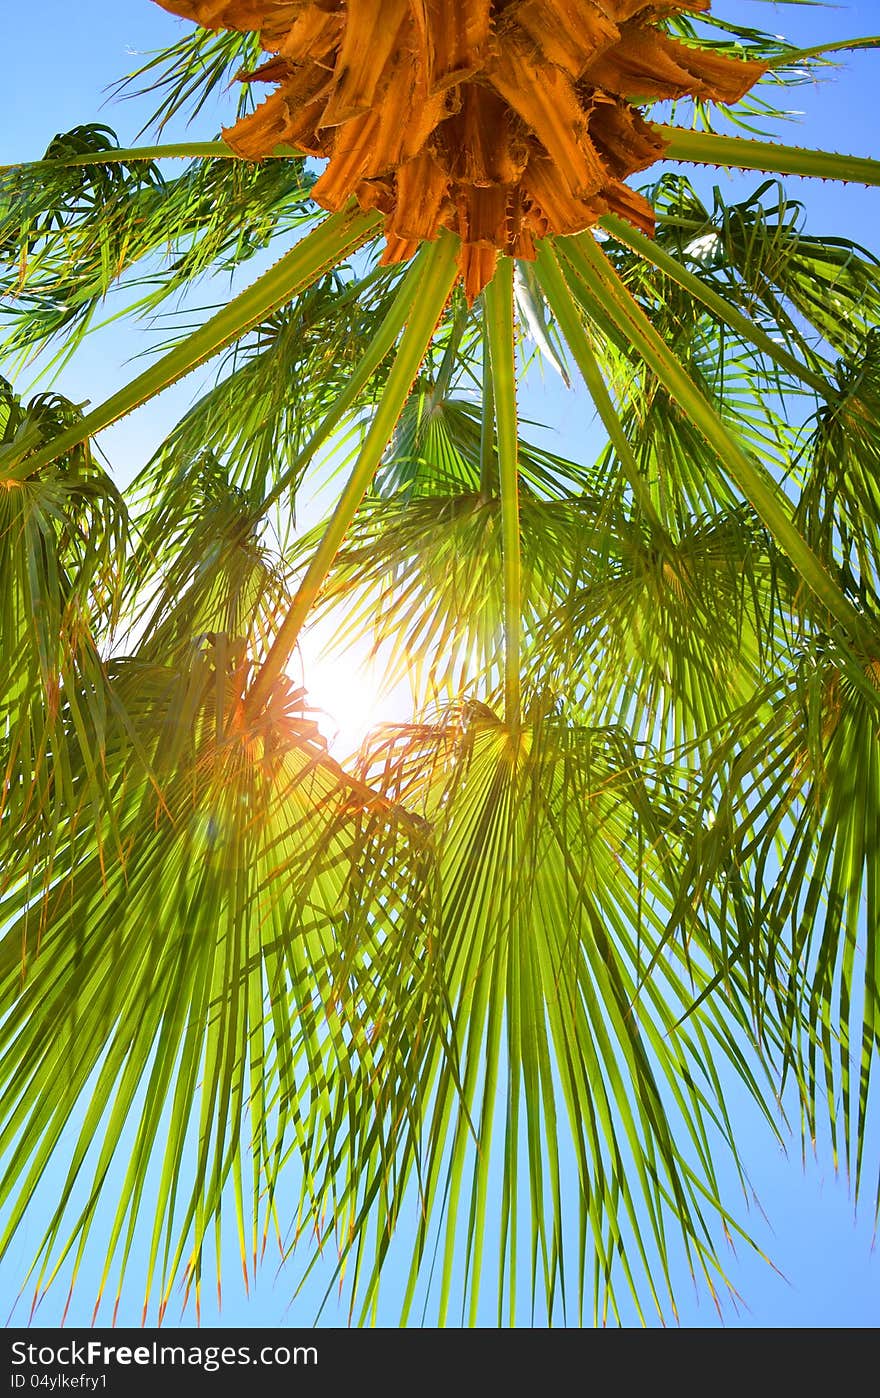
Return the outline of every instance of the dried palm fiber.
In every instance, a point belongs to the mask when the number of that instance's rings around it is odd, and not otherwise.
[[[612,210],[648,233],[654,228],[651,206],[622,182],[663,156],[664,142],[637,109],[640,102],[689,96],[727,103],[739,100],[765,71],[761,64],[678,42],[656,26],[669,13],[708,9],[707,0],[363,0],[157,0],[164,8],[213,30],[259,31],[262,47],[274,57],[241,80],[277,83],[275,91],[253,112],[222,133],[232,149],[243,158],[259,160],[283,144],[328,161],[312,192],[322,207],[339,211],[351,197],[385,214],[385,262],[402,261],[445,226],[461,238],[460,268],[469,301],[492,277],[498,253],[533,259],[535,240],[550,233],[575,234]]]

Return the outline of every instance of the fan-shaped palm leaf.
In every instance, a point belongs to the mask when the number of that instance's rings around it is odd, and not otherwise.
[[[721,1273],[711,1229],[730,1221],[716,1191],[709,1141],[736,1149],[713,1068],[711,1042],[733,1056],[746,1084],[760,1095],[757,1081],[733,1038],[746,1026],[737,996],[677,1025],[706,974],[678,950],[633,1008],[640,975],[660,937],[681,848],[680,795],[644,749],[636,750],[620,730],[577,727],[539,716],[514,731],[479,704],[440,725],[394,734],[374,754],[371,774],[393,798],[423,815],[435,830],[442,889],[442,957],[462,1071],[461,1087],[440,1045],[428,1065],[422,1215],[410,1280],[410,1300],[421,1295],[419,1276],[436,1244],[443,1259],[437,1282],[441,1320],[446,1318],[454,1285],[463,1320],[479,1316],[482,1244],[487,1232],[501,1234],[497,1321],[516,1316],[518,1283],[551,1314],[566,1311],[569,1288],[593,1293],[593,1320],[618,1312],[618,1288],[651,1295],[662,1314],[667,1304],[659,1292],[669,1289],[667,1224],[673,1217],[692,1266],[714,1285]],[[576,1201],[567,1195],[565,1156],[574,1158]],[[565,1226],[566,1210],[576,1207],[582,1222],[576,1239]],[[378,1269],[367,1276],[365,1312]]]

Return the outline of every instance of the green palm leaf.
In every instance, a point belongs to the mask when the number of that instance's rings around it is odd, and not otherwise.
[[[681,955],[667,964],[632,1014],[641,963],[649,959],[661,931],[678,853],[679,796],[619,731],[576,727],[538,718],[513,731],[480,705],[439,726],[393,735],[376,751],[373,771],[391,796],[422,814],[434,826],[442,884],[441,935],[461,1083],[438,1045],[424,1071],[430,1087],[420,1190],[424,1196],[408,1299],[426,1304],[420,1280],[440,1229],[439,1314],[444,1321],[454,1294],[464,1321],[478,1318],[484,1237],[501,1229],[497,1321],[516,1315],[517,1283],[525,1279],[532,1303],[568,1316],[566,1294],[593,1291],[593,1321],[617,1314],[619,1290],[649,1295],[662,1314],[670,1304],[671,1219],[693,1267],[713,1285],[724,1282],[711,1231],[729,1220],[717,1195],[707,1149],[716,1132],[736,1151],[711,1065],[710,1041],[728,1050],[734,1022],[744,1026],[733,997],[729,1023],[718,1002],[677,1030],[676,1021],[693,999],[690,975],[704,976]],[[560,1159],[574,1156],[576,1205],[582,1218],[580,1241],[568,1236]],[[738,1070],[752,1090],[761,1095],[745,1059],[736,1051]],[[366,1284],[362,1316],[371,1302],[378,1268]],[[517,1241],[526,1198],[525,1238]]]
[[[819,640],[803,652],[796,666],[766,690],[765,702],[727,742],[719,743],[706,772],[704,801],[713,814],[708,830],[698,835],[691,857],[691,880],[701,900],[715,878],[731,913],[731,925],[722,941],[724,975],[735,943],[736,957],[751,968],[754,1003],[784,1026],[785,1066],[802,1087],[804,1138],[815,1139],[824,1103],[836,1154],[839,1135],[857,1196],[861,1185],[871,1076],[877,1045],[876,928],[877,698],[875,666],[863,671]]]
[[[55,137],[41,162],[0,171],[0,258],[15,295],[3,304],[3,320],[8,324],[2,352],[21,357],[63,334],[65,357],[73,352],[109,292],[122,284],[129,296],[128,311],[148,312],[210,270],[232,270],[267,245],[273,237],[290,233],[315,216],[305,200],[309,184],[299,160],[270,163],[260,168],[229,160],[190,161],[182,175],[166,179],[155,160],[136,151],[120,152],[112,129],[94,124]],[[185,146],[156,153],[199,156],[200,151]]]
[[[119,616],[129,522],[123,501],[106,473],[93,461],[87,440],[48,466],[33,468],[35,450],[73,422],[77,431],[82,413],[62,396],[43,394],[22,405],[5,380],[0,379],[0,441],[17,454],[18,465],[3,471],[0,493],[0,584],[3,601],[0,610],[0,644],[7,668],[0,708],[0,749],[3,771],[0,825],[6,883],[18,868],[29,868],[25,831],[36,825],[50,838],[53,825],[77,800],[101,809],[108,795],[102,763],[109,699],[98,641],[101,631],[111,629]],[[87,727],[94,742],[91,750],[83,742]],[[72,740],[70,748],[62,733],[66,725]],[[87,759],[86,771],[76,771],[82,758]]]
[[[352,1149],[383,1159],[407,1124],[395,1094],[408,1092],[408,1059],[431,1024],[433,998],[420,994],[433,977],[429,917],[423,908],[421,827],[353,782],[325,757],[290,685],[277,686],[258,728],[243,727],[239,716],[248,663],[228,637],[214,635],[177,671],[136,658],[116,666],[112,682],[139,741],[115,724],[105,743],[123,859],[105,861],[73,816],[44,836],[39,852],[56,885],[35,898],[31,880],[9,887],[2,904],[2,1143],[6,1154],[0,1194],[8,1206],[4,1247],[14,1235],[53,1152],[68,1148],[67,1174],[32,1266],[37,1296],[68,1257],[75,1277],[89,1235],[98,1228],[121,1287],[137,1223],[153,1180],[151,1268],[157,1279],[159,1318],[181,1268],[198,1294],[204,1255],[219,1225],[227,1184],[233,1184],[246,1257],[258,1254],[272,1217],[279,1164],[293,1147],[298,1157],[303,1209],[317,1221],[346,1202],[335,1180]],[[354,867],[373,869],[375,900],[347,897]],[[109,1211],[106,1197],[113,1161],[128,1162]],[[350,1120],[342,1107],[367,1093],[373,1112]],[[89,1084],[88,1098],[72,1146],[64,1132]],[[89,1005],[80,1004],[75,986],[90,985]],[[408,1007],[402,1021],[393,1003],[399,994]]]

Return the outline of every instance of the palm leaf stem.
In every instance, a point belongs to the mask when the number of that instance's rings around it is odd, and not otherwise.
[[[880,185],[880,160],[822,151],[813,151],[785,144],[691,130],[673,125],[653,123],[653,129],[666,143],[665,158],[693,163],[864,183],[868,185]],[[194,159],[198,158],[243,159],[225,141],[163,143],[148,146],[119,148],[103,152],[2,165],[0,173],[22,168],[104,165],[175,158]],[[301,158],[301,151],[284,144],[275,147],[265,158]],[[855,47],[851,42],[832,47]],[[862,43],[875,45],[880,41],[872,40]]]
[[[485,316],[493,380],[500,483],[504,579],[504,617],[505,651],[504,671],[505,721],[511,728],[518,728],[521,716],[520,675],[521,623],[521,567],[518,480],[518,431],[513,306],[513,261],[509,257],[500,257],[494,277],[484,291]]]
[[[494,479],[494,448],[495,444],[494,421],[494,389],[488,336],[483,337],[482,401],[480,447],[480,494],[482,499],[488,500],[493,493]]]
[[[430,249],[415,302],[383,394],[350,477],[339,498],[330,521],[311,560],[292,603],[246,698],[250,713],[259,712],[292,655],[302,627],[377,468],[414,381],[458,273],[458,240],[450,234],[443,234]]]
[[[139,161],[155,161],[163,159],[194,159],[216,158],[238,160],[243,159],[223,140],[155,144],[137,147],[113,148],[96,153],[55,157],[26,162],[0,165],[0,173],[5,173],[18,169],[29,169],[109,165]],[[271,154],[271,158],[302,158],[302,153],[289,146],[279,145]]]
[[[549,241],[545,239],[540,246],[537,266],[543,292],[573,355],[604,427],[615,450],[622,470],[645,517],[660,534],[666,533],[664,527],[625,433],[579,316],[573,297],[564,279],[555,253]]]
[[[853,156],[824,151],[813,151],[790,145],[685,129],[675,126],[654,123],[651,128],[665,143],[664,159],[736,169],[749,170],[862,183],[871,186],[880,185],[880,161],[869,158]]]
[[[830,52],[851,51],[880,47],[880,36],[867,36],[859,38],[838,41],[800,49],[787,49],[777,57],[768,61],[766,66],[770,69],[785,67],[809,58],[818,57]]]
[[[280,476],[273,487],[250,516],[247,527],[253,527],[299,478],[303,469],[326,442],[347,413],[352,409],[371,378],[393,347],[405,325],[417,292],[426,274],[432,244],[425,243],[413,260],[391,304],[389,311],[371,340],[343,390],[336,396],[317,429],[291,464]]]
[[[376,229],[382,217],[373,211],[365,213],[354,207],[325,219],[274,266],[173,349],[65,431],[28,458],[29,473],[33,473],[148,401],[257,325],[314,280],[327,267],[359,248]],[[0,450],[0,464],[15,464],[24,453],[18,444]]]
[[[468,319],[468,311],[466,303],[462,301],[454,316],[447,344],[444,351],[434,388],[434,394],[437,399],[443,399],[448,392],[454,371],[457,357]]]
[[[624,220],[614,215],[607,215],[600,220],[601,226],[617,240],[651,263],[697,299],[736,333],[823,398],[828,394],[828,381],[802,363],[720,295],[656,243]],[[817,356],[815,357],[831,371],[832,366]]]

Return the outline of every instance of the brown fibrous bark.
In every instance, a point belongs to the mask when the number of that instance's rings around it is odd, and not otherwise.
[[[269,60],[241,80],[277,85],[256,110],[222,133],[232,150],[246,159],[261,160],[283,145],[328,161],[312,192],[323,207],[338,211],[352,198],[385,214],[386,264],[404,259],[446,227],[461,238],[460,267],[466,295],[470,302],[492,276],[498,254],[534,259],[536,241],[551,233],[570,235],[589,227],[610,209],[648,233],[654,229],[650,204],[623,182],[663,157],[664,142],[638,109],[647,102],[689,96],[705,101],[736,103],[766,71],[761,64],[678,41],[657,25],[660,19],[676,12],[706,10],[710,0],[336,0],[156,0],[166,9],[210,29],[258,33]]]

